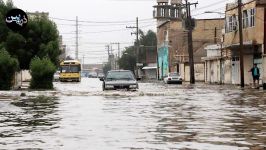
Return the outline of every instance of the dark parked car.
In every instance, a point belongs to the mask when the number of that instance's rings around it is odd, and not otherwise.
[[[136,79],[132,71],[128,70],[113,70],[108,72],[105,78],[100,78],[101,81],[103,81],[102,88],[104,90],[115,89],[113,90],[120,89],[128,89],[126,90],[134,89],[134,90],[138,89],[138,84]]]

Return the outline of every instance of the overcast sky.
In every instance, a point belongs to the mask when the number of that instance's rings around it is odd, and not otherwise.
[[[152,18],[153,8],[152,6],[156,4],[156,0],[13,0],[15,6],[28,12],[33,12],[37,11],[44,12],[49,12],[49,15],[53,21],[57,24],[59,31],[63,36],[63,42],[67,45],[68,49],[67,54],[74,57],[75,45],[75,20],[77,15],[80,22],[79,23],[79,58],[82,59],[84,55],[85,63],[100,63],[107,60],[107,51],[105,47],[106,44],[114,42],[121,42],[121,50],[126,46],[131,45],[135,39],[135,35],[130,34],[135,30],[131,29],[127,29],[126,26],[135,26],[136,17],[139,17],[139,23],[140,29],[146,31],[150,29],[156,31],[156,21]],[[196,18],[207,18],[220,17],[220,15],[214,14],[204,14],[205,11],[212,11],[223,12],[225,7],[225,3],[234,1],[232,0],[219,0],[215,1],[205,0],[198,0],[198,4],[196,10],[193,6],[192,12]],[[113,45],[114,52],[117,53],[117,46]],[[190,2],[196,2],[195,0],[191,0]],[[68,20],[70,21],[65,21],[64,19]]]

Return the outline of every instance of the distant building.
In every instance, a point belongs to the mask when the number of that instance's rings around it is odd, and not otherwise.
[[[168,0],[158,0],[157,3],[158,3],[154,8],[156,9],[154,18],[157,19],[157,33],[158,49],[157,47],[158,55],[158,65],[159,79],[161,79],[165,76],[170,72],[179,72],[185,81],[189,81],[190,79],[189,59],[188,50],[188,34],[183,21],[182,7],[180,7],[182,1],[171,1],[169,4]],[[195,68],[195,77],[196,81],[205,81],[204,63],[201,59],[201,57],[205,57],[207,54],[204,48],[206,45],[218,43],[221,33],[221,29],[224,24],[224,18],[218,18],[216,19],[200,19],[194,20],[193,41],[193,45]]]
[[[157,46],[145,46],[141,48],[142,52],[143,50],[145,54],[145,58],[141,61],[143,65],[142,70],[143,71],[142,78],[147,79],[157,79],[158,74],[157,71]]]

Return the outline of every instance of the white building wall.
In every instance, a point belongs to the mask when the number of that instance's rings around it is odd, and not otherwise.
[[[185,71],[185,65],[183,64],[179,64],[179,72],[183,80],[185,81],[185,73],[184,75]]]
[[[194,64],[194,70],[195,76],[195,80],[198,81],[204,82],[205,80],[205,64],[203,63],[199,64]],[[181,76],[185,82],[189,82],[190,80],[190,68],[188,64],[184,65],[185,64],[180,64],[180,72]]]
[[[263,63],[261,72],[263,72],[262,79],[263,83],[266,83],[266,55],[263,56],[263,62],[262,60]]]
[[[227,84],[232,84],[232,64],[231,59],[226,59],[224,62],[224,83]]]
[[[203,82],[205,77],[205,68],[204,70],[205,66],[204,68],[204,63],[200,64],[196,64],[194,65],[195,67],[194,71],[195,69],[195,79],[196,81],[200,81]]]
[[[253,67],[253,55],[244,55],[243,60],[244,58],[244,78],[245,84],[249,85],[253,83],[252,75],[251,72],[247,72]]]
[[[184,79],[186,82],[190,82],[190,67],[187,65],[185,65],[185,70],[184,75],[185,75]]]
[[[220,60],[216,59],[214,60],[210,60],[206,61],[207,65],[206,68],[207,66],[206,70],[207,76],[206,80],[207,78],[206,82],[209,83],[220,83]]]

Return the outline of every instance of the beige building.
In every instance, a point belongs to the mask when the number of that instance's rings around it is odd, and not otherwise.
[[[245,84],[249,84],[253,82],[252,78],[251,73],[248,72],[252,67],[254,63],[258,64],[261,74],[261,79],[266,80],[265,76],[266,74],[266,69],[264,69],[266,66],[266,60],[264,59],[265,55],[265,48],[264,44],[266,39],[264,34],[265,22],[265,8],[266,0],[248,0],[242,5],[243,40],[244,67],[244,76]],[[240,84],[240,65],[239,58],[240,52],[239,45],[239,37],[238,12],[237,3],[231,3],[226,5],[226,9],[225,13],[226,17],[225,24],[224,44],[222,64],[225,66],[221,73],[222,73],[224,83],[235,84]]]
[[[184,29],[182,19],[176,19],[174,20],[166,20],[163,22],[158,22],[157,36],[158,40],[158,57],[160,57],[160,50],[167,51],[168,55],[167,56],[168,61],[167,72],[179,72],[185,81],[189,81],[190,79],[189,59],[188,50],[188,39],[187,35],[188,35],[187,31]],[[217,43],[220,41],[217,37],[221,37],[221,28],[223,28],[224,20],[219,18],[217,19],[199,19],[195,20],[195,27],[193,31],[193,42],[195,69],[195,77],[196,81],[205,81],[204,62],[201,58],[206,56],[206,50],[203,48],[207,45]],[[163,72],[160,69],[159,72]],[[160,61],[159,64],[160,67]]]

